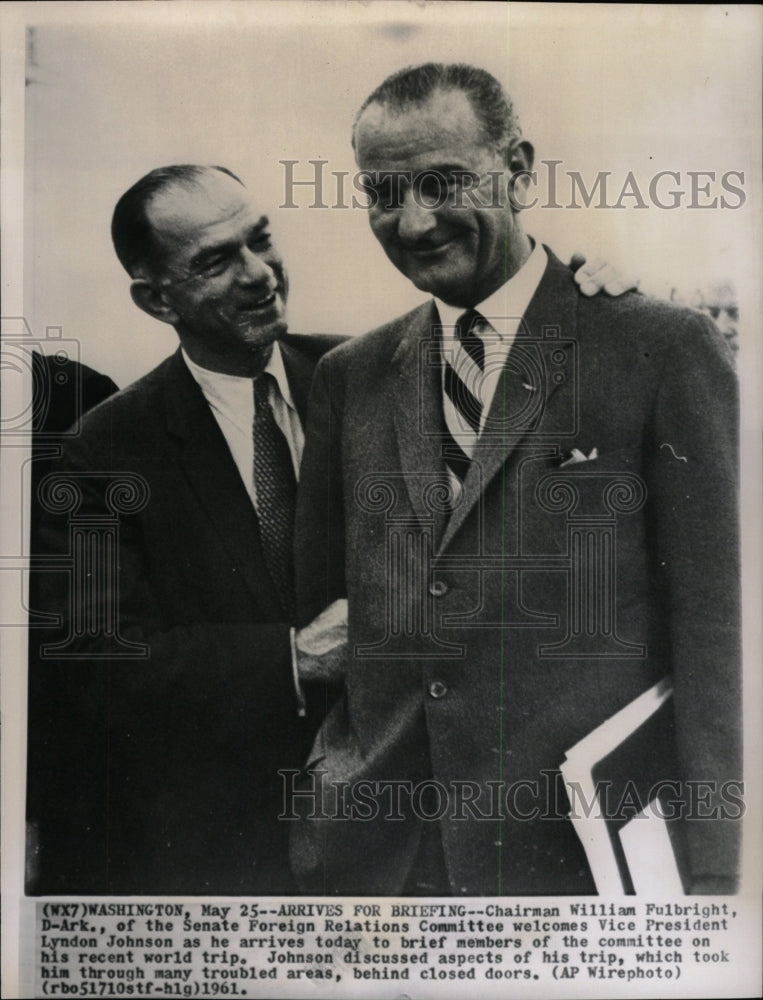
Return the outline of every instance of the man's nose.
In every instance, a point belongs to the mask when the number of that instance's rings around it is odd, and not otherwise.
[[[245,246],[241,251],[239,267],[240,280],[255,284],[271,284],[275,287],[276,282],[273,270],[263,258]]]
[[[402,240],[414,242],[430,235],[437,225],[436,210],[423,204],[420,196],[411,188],[405,195],[398,216],[398,235]]]

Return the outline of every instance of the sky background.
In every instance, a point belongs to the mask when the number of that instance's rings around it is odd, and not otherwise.
[[[269,214],[291,277],[290,326],[296,332],[360,333],[420,302],[423,297],[389,263],[371,235],[363,209],[309,209],[309,190],[296,189],[297,209],[273,209],[284,201],[284,159],[299,160],[296,177],[312,177],[309,159],[327,159],[325,202],[334,203],[332,172],[354,170],[349,138],[354,112],[367,94],[392,70],[428,59],[473,62],[501,77],[513,94],[525,135],[535,146],[537,160],[560,160],[558,201],[569,203],[568,170],[580,172],[589,188],[599,171],[610,171],[610,201],[615,201],[631,170],[648,202],[648,181],[660,170],[677,171],[686,206],[691,194],[687,171],[716,171],[709,198],[724,194],[718,178],[727,171],[745,171],[745,205],[737,210],[635,208],[631,197],[623,210],[534,208],[525,214],[525,227],[565,258],[574,250],[605,256],[655,294],[668,295],[674,285],[689,294],[709,279],[732,277],[743,288],[759,264],[751,254],[758,199],[759,96],[757,78],[759,18],[739,7],[480,3],[416,4],[214,4],[210,5],[99,4],[87,18],[48,12],[29,37],[25,134],[25,315],[38,337],[51,325],[80,342],[81,359],[125,385],[160,362],[176,346],[175,332],[138,311],[129,298],[128,281],[113,253],[108,230],[117,197],[149,168],[172,162],[222,163],[237,171]],[[545,167],[540,166],[538,194],[545,196]]]

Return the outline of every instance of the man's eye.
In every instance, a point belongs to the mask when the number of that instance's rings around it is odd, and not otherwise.
[[[219,260],[211,264],[205,264],[201,271],[205,278],[212,278],[218,274],[222,274],[226,266],[225,261]]]
[[[398,186],[391,181],[383,183],[380,188],[380,201],[381,207],[387,210],[393,210],[401,207],[402,203]]]
[[[419,194],[422,200],[427,204],[439,201],[447,190],[445,178],[441,176],[427,176],[423,178],[419,184]]]
[[[214,276],[223,273],[228,265],[228,257],[223,257],[221,258],[215,258],[204,263],[199,270],[199,273],[204,276]]]
[[[390,181],[385,181],[377,184],[363,184],[364,190],[370,199],[370,203],[369,207],[385,211],[393,210],[397,208],[401,207],[401,199],[396,185]]]
[[[473,171],[465,170],[460,170],[444,175],[449,189],[470,188],[477,186],[480,182],[480,175]]]

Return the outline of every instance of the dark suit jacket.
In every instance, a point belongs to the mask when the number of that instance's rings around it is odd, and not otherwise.
[[[438,818],[448,875],[455,895],[595,892],[588,865],[572,827],[558,769],[568,749],[665,675],[673,677],[675,710],[668,741],[678,759],[656,761],[663,778],[716,783],[698,812],[724,808],[723,781],[740,779],[737,502],[735,381],[728,351],[715,330],[697,313],[632,295],[582,298],[568,270],[552,255],[513,346],[460,500],[449,514],[442,453],[442,409],[434,308],[430,303],[336,351],[319,364],[314,384],[297,522],[298,595],[304,619],[344,591],[349,598],[352,658],[344,695],[321,726],[310,763],[325,773],[320,811],[294,825],[292,852],[301,887],[327,893],[399,894],[420,843],[421,813]],[[734,879],[738,823],[702,819],[683,824],[675,845],[687,864],[687,886],[702,878]],[[561,468],[573,447],[599,459]],[[390,782],[407,782],[389,820]],[[333,799],[333,780],[351,783],[340,806]],[[435,780],[426,795],[416,784]],[[317,788],[316,775],[302,789]]]
[[[284,827],[277,819],[281,789],[278,768],[301,766],[316,720],[297,717],[286,621],[263,561],[256,515],[221,432],[201,392],[178,352],[143,378],[85,416],[79,436],[68,444],[55,474],[71,477],[82,497],[74,510],[45,520],[38,549],[48,555],[70,557],[70,530],[94,516],[102,526],[116,495],[109,490],[126,474],[132,478],[119,497],[116,632],[108,619],[109,583],[91,582],[102,566],[97,562],[83,587],[85,614],[96,614],[96,634],[75,634],[62,651],[43,651],[29,690],[49,695],[30,704],[30,760],[28,815],[39,831],[39,874],[29,888],[39,893],[271,893],[291,891]],[[287,336],[282,343],[284,365],[302,419],[316,359],[341,339],[321,336]],[[61,614],[63,628],[38,631],[41,645],[62,642],[77,627],[69,603],[71,586],[67,574],[49,568],[38,575],[40,610]],[[53,730],[44,709],[52,690],[67,708]]]
[[[72,427],[77,425],[82,415],[119,390],[117,385],[108,377],[83,364],[67,358],[41,354],[35,351],[32,355],[33,397],[33,444],[31,476],[31,519],[33,535],[41,514],[37,496],[37,489],[41,480],[50,469],[54,460],[60,456],[62,445]]]

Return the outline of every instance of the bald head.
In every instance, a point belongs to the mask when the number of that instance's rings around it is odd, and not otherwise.
[[[162,248],[158,240],[151,209],[155,201],[161,196],[170,195],[173,190],[201,190],[224,178],[231,179],[243,187],[239,178],[225,167],[184,164],[156,168],[135,183],[118,201],[112,217],[111,232],[114,248],[120,262],[131,277],[147,273],[154,273],[163,266]]]

